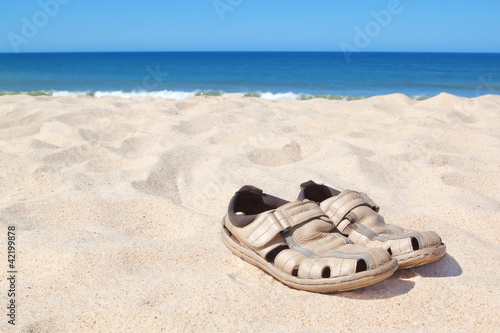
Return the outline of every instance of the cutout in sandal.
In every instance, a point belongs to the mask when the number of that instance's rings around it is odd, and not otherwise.
[[[357,261],[356,268],[356,273],[362,272],[367,270],[367,266],[366,262],[362,259],[360,259]]]
[[[290,248],[286,245],[281,245],[272,250],[267,254],[265,258],[268,262],[273,263],[278,254],[284,250]]]
[[[419,248],[419,243],[417,239],[413,237],[412,236],[411,241],[412,247],[414,251],[419,250],[420,246]]]
[[[322,272],[322,278],[330,278],[331,274],[331,272],[330,267],[325,267]]]

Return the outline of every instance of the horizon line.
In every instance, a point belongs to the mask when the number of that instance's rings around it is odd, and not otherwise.
[[[199,50],[195,51],[183,50],[177,50],[173,51],[168,51],[44,51],[22,52],[0,52],[0,54],[10,55],[23,54],[58,54],[81,53],[346,53],[343,51],[306,51],[302,50],[298,51],[290,50],[227,50]],[[374,53],[402,53],[425,54],[500,54],[500,52],[458,51],[360,51],[351,53],[358,54],[363,53],[367,54]]]

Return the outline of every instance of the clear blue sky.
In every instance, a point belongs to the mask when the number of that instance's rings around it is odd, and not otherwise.
[[[484,52],[500,52],[500,0],[469,1],[459,0],[300,0],[144,0],[140,1],[96,0],[46,0],[22,1],[0,0],[0,52],[134,51],[341,51],[345,48],[360,51]]]

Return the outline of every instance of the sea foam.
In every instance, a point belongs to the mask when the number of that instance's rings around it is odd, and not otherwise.
[[[39,90],[37,91],[18,92],[8,91],[0,91],[0,96],[7,95],[21,94],[35,96],[62,96],[62,97],[87,95],[97,98],[111,96],[125,98],[142,97],[161,98],[178,100],[198,96],[223,96],[227,94],[233,94],[248,97],[260,98],[269,100],[286,99],[307,100],[320,98],[323,99],[349,101],[357,100],[366,98],[371,96],[355,96],[333,95],[314,95],[302,93],[287,92],[283,93],[263,92],[259,91],[245,92],[229,92],[209,90],[205,91],[200,90],[192,91],[173,91],[169,90],[155,91],[133,91],[129,92],[123,91],[68,91],[64,90],[56,91]],[[433,96],[419,95],[410,96],[410,98],[417,101],[424,100]]]

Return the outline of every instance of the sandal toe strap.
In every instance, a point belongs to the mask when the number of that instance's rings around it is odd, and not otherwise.
[[[378,212],[380,208],[364,193],[357,192],[355,191],[347,190],[342,192],[337,196],[325,200],[320,204],[321,208],[328,216],[332,221],[336,228],[340,223],[346,216],[350,211],[357,207],[362,206],[368,206],[376,212]]]
[[[279,234],[296,226],[303,223],[322,216],[327,216],[316,203],[309,201],[304,202],[296,201],[282,206],[274,210],[262,213],[252,224],[252,228],[247,235],[247,241],[255,248],[261,247],[268,243]]]

